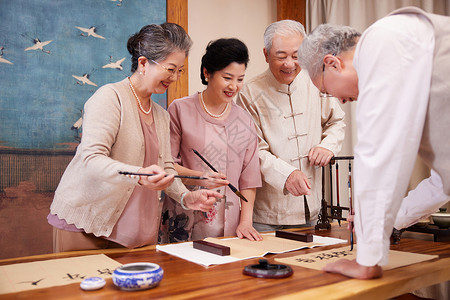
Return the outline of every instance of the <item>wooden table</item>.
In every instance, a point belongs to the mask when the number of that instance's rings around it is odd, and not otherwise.
[[[142,262],[151,262],[159,264],[164,270],[164,277],[159,286],[150,290],[131,292],[121,291],[108,279],[105,288],[95,291],[84,291],[76,284],[3,295],[0,295],[0,299],[141,299],[157,298],[186,299],[192,298],[201,299],[209,298],[262,299],[274,298],[293,299],[350,299],[385,299],[407,293],[419,288],[450,280],[450,243],[426,241],[405,238],[397,245],[391,247],[391,249],[418,253],[439,255],[439,259],[386,271],[382,278],[370,280],[358,280],[339,275],[293,266],[294,274],[290,277],[282,279],[261,279],[243,275],[242,270],[246,265],[259,263],[257,258],[207,268],[158,251],[152,246],[131,250],[120,249],[97,251],[83,251],[25,257],[14,259],[1,260],[0,265],[103,253],[121,263]],[[314,229],[303,229],[302,232],[339,238],[348,240],[349,234],[344,221],[341,227],[333,225],[331,231],[314,231]],[[270,263],[274,263],[274,257],[283,257],[319,251],[344,246],[338,245],[303,250],[277,255],[266,255]]]

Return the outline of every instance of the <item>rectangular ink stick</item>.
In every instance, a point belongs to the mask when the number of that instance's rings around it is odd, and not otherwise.
[[[278,230],[275,232],[275,236],[277,237],[289,239],[304,242],[313,242],[313,235],[311,234],[305,234],[296,232],[284,231]]]
[[[196,240],[198,241],[193,241],[193,245],[194,249],[196,249],[208,252],[222,256],[225,256],[230,255],[230,247],[225,246],[201,240]]]

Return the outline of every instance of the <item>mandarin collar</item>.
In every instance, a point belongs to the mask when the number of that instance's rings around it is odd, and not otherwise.
[[[287,84],[283,84],[277,81],[270,69],[266,69],[266,76],[268,77],[271,84],[275,89],[278,92],[290,95],[293,91],[295,91],[297,87],[297,78],[299,77],[300,73],[296,76],[292,83],[288,85]]]

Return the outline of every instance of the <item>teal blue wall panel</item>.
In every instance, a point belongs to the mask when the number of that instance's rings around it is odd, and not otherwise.
[[[82,133],[70,128],[81,116],[84,103],[99,87],[107,83],[119,81],[130,75],[130,56],[125,46],[130,35],[138,31],[144,25],[154,23],[160,24],[166,21],[166,0],[57,0],[0,0],[0,149],[36,149],[49,150],[74,149],[78,143],[77,137]],[[166,94],[152,96],[153,100],[166,107]]]

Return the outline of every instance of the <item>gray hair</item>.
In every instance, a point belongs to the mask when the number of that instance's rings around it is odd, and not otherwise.
[[[355,47],[361,34],[356,30],[351,27],[347,26],[325,24],[321,24],[312,31],[303,41],[298,51],[298,58],[300,67],[307,71],[312,79],[320,75],[323,69],[323,59],[327,54],[338,55],[343,52],[350,50]]]
[[[280,20],[282,21],[275,22],[269,25],[266,29],[264,33],[264,47],[269,53],[272,46],[273,37],[277,34],[284,36],[301,35],[303,38],[306,35],[304,27],[301,23],[293,20]]]
[[[160,25],[154,24],[147,25],[141,28],[141,30],[130,37],[127,43],[127,48],[132,57],[131,58],[131,72],[135,72],[138,65],[138,58],[142,56],[146,57],[149,61],[153,60],[158,62],[164,60],[172,53],[176,51],[184,51],[187,57],[193,42],[183,28],[177,24],[173,23],[164,23]]]

